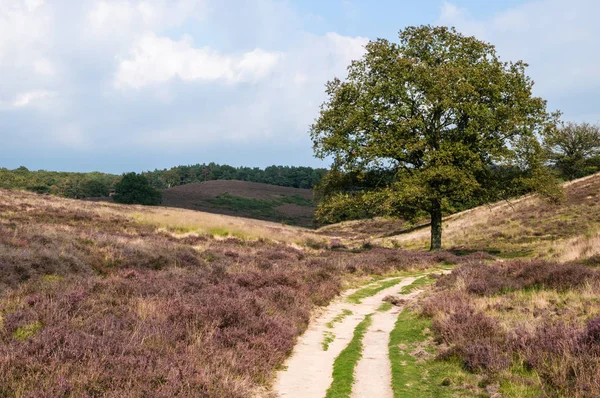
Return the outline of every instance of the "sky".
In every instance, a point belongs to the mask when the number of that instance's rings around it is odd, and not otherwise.
[[[600,26],[597,22],[600,4],[597,0],[140,0],[0,0],[0,167],[74,171],[100,171],[116,173],[212,162],[241,166],[265,167],[272,164],[323,167],[329,164],[314,158],[308,130],[325,98],[324,84],[335,77],[345,78],[348,63],[362,56],[366,42],[379,38],[397,41],[397,32],[407,26],[424,24],[454,26],[462,33],[476,36],[495,45],[502,60],[525,60],[530,66],[526,72],[535,80],[534,94],[547,99],[549,110],[561,109],[564,120],[600,123]]]

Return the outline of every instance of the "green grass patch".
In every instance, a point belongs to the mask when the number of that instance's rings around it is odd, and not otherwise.
[[[37,334],[42,328],[42,324],[38,321],[32,323],[16,329],[13,333],[13,337],[18,340],[25,340]]]
[[[386,312],[390,310],[393,306],[392,303],[386,301],[379,306],[377,310],[379,312]]]
[[[214,227],[216,228],[212,228],[207,231],[210,234],[214,236],[217,236],[226,237],[230,235],[230,231],[224,228],[218,227]]]
[[[434,359],[437,349],[432,345],[427,344],[428,335],[427,331],[431,325],[431,320],[419,317],[416,313],[405,309],[399,316],[393,331],[390,335],[389,352],[392,368],[392,387],[395,398],[430,397],[474,397],[478,395],[474,392],[460,387],[466,385],[477,385],[476,376],[465,371],[460,361],[452,359],[443,361]],[[417,359],[411,354],[418,348],[430,354],[430,358]]]
[[[333,332],[329,331],[325,331],[323,334],[323,340],[321,344],[322,346],[323,351],[327,351],[329,347],[329,346],[335,339],[335,335]]]
[[[355,292],[347,297],[347,302],[356,304],[360,304],[363,298],[370,297],[387,288],[394,286],[402,281],[404,279],[401,277],[387,280],[381,281],[376,282]]]
[[[335,323],[339,323],[345,318],[348,316],[352,315],[353,313],[351,310],[345,309],[324,326],[331,329],[334,327]]]
[[[522,398],[535,398],[544,396],[539,377],[534,371],[527,368],[524,363],[516,361],[512,366],[508,375],[500,380],[500,389],[499,391],[503,397]]]
[[[197,231],[196,230],[196,228],[191,227],[187,226],[168,226],[167,229],[170,232],[178,234],[183,234],[193,232]]]
[[[370,325],[372,321],[370,313],[355,328],[353,337],[349,344],[340,354],[336,359],[333,366],[333,379],[332,383],[327,391],[326,398],[341,398],[350,397],[354,380],[354,370],[362,355],[362,348],[363,350],[362,340],[367,329]]]
[[[335,316],[332,320],[325,324],[326,328],[333,329],[336,323],[340,323],[345,318],[353,314],[352,310],[344,309],[341,313]],[[334,341],[335,337],[334,333],[330,331],[324,331],[323,336],[322,347],[324,351],[328,350],[330,344]]]
[[[420,277],[410,284],[406,286],[405,286],[401,289],[400,294],[409,294],[414,291],[418,289],[434,282],[435,280],[431,275],[427,275],[427,276]]]
[[[429,269],[425,271],[398,271],[384,275],[375,275],[370,278],[370,282],[361,284],[363,288],[350,295],[346,299],[347,302],[355,304],[360,304],[362,299],[375,295],[380,291],[393,286],[401,282],[405,277],[417,277],[426,276],[430,273],[454,269],[455,265],[449,264],[444,264]]]
[[[47,274],[42,276],[43,280],[49,282],[58,282],[63,280],[64,278],[60,276],[53,274]]]
[[[299,206],[312,207],[315,205],[313,201],[300,195],[296,194],[294,195],[281,195],[279,200],[277,201],[281,204],[295,204]]]

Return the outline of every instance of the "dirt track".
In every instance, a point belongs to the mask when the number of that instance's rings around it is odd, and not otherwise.
[[[356,290],[348,291],[325,309],[312,321],[307,330],[299,339],[291,356],[285,364],[284,369],[279,372],[274,388],[275,395],[282,398],[324,398],[332,380],[332,370],[335,359],[351,340],[356,326],[369,314],[373,314],[372,321],[363,339],[363,355],[356,368],[352,397],[369,397],[388,398],[393,397],[391,386],[391,366],[388,356],[389,335],[402,308],[396,307],[386,312],[376,312],[385,296],[398,294],[402,288],[414,282],[416,277],[408,277],[392,287],[382,290],[373,296],[362,299],[360,304],[348,303],[346,298]],[[348,316],[338,323],[334,323],[333,328],[328,328],[326,324],[345,310],[352,310],[352,315]],[[326,352],[322,347],[324,332],[332,332],[336,337]],[[407,299],[413,298],[416,292],[406,296]]]

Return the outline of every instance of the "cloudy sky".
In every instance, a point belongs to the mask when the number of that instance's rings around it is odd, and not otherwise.
[[[324,83],[335,76],[343,77],[349,61],[361,56],[365,42],[380,37],[395,40],[398,30],[410,25],[433,24],[456,26],[462,33],[473,34],[496,45],[503,60],[523,59],[530,64],[529,74],[536,82],[535,93],[549,100],[550,109],[562,109],[567,120],[600,122],[600,26],[597,22],[600,4],[597,0],[494,0],[231,0],[0,0],[0,167],[79,171],[96,170],[119,173],[209,161],[263,167],[272,164],[327,166],[313,157],[307,130],[324,98]]]

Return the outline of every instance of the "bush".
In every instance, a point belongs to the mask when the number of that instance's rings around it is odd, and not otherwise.
[[[122,179],[116,185],[114,198],[116,202],[126,204],[158,205],[162,202],[162,196],[160,192],[151,186],[146,177],[132,172],[123,175]]]

